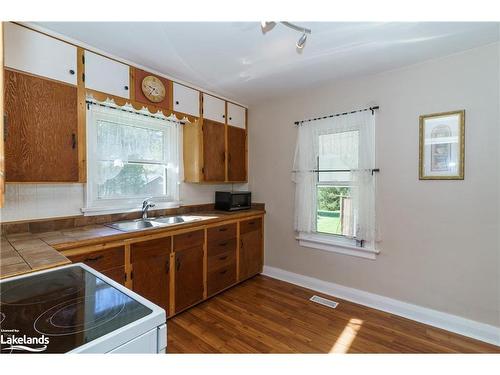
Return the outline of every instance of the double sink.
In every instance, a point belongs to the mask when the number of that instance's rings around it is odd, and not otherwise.
[[[139,219],[116,222],[104,225],[125,232],[130,232],[134,231],[164,227],[186,223],[205,220],[213,218],[213,216],[205,216],[183,215],[178,216],[168,216],[152,218]]]

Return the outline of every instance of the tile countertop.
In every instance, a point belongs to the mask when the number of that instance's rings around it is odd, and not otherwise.
[[[202,220],[186,223],[129,232],[125,232],[102,225],[91,225],[62,230],[38,233],[26,232],[22,233],[8,234],[1,238],[0,269],[0,278],[7,277],[70,263],[70,261],[58,252],[64,250],[101,243],[105,241],[116,241],[143,236],[149,234],[164,232],[211,224],[222,221],[249,217],[264,214],[266,210],[258,209],[252,209],[243,211],[233,212],[212,211],[183,214],[187,216],[202,216],[207,218]]]
[[[31,233],[27,233],[20,235],[16,235],[19,237],[13,242],[3,236],[0,240],[0,279],[8,277],[71,263],[66,257],[40,239],[35,238]]]

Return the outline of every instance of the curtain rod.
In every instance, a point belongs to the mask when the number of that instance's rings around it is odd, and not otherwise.
[[[89,105],[97,105],[103,107],[112,109],[119,110],[130,113],[144,116],[161,120],[176,123],[183,125],[186,123],[184,121],[174,120],[167,118],[163,118],[159,116],[151,115],[147,114],[122,108],[123,107],[117,107],[90,100],[86,100],[87,108],[88,109],[89,109]]]
[[[374,112],[374,111],[379,109],[379,106],[375,106],[367,108],[352,111],[328,115],[326,116],[320,117],[304,120],[294,122],[295,125],[300,125],[306,122],[308,122],[329,118],[336,117],[359,112],[370,111],[371,111],[373,116]]]

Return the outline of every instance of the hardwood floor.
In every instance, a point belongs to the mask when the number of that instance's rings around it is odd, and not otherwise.
[[[495,346],[380,311],[335,298],[265,276],[259,275],[241,284],[190,309],[168,321],[168,353],[372,353],[500,353],[500,347]],[[340,302],[335,310],[309,301],[313,293]]]

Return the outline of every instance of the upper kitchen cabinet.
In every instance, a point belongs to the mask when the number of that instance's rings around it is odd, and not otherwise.
[[[8,22],[4,24],[4,46],[5,56],[4,63],[5,67],[35,75],[75,85],[77,84],[77,49],[75,46],[15,24]]]
[[[199,117],[200,113],[200,106],[199,108],[200,100],[200,95],[199,91],[195,90],[183,85],[173,82],[173,110],[177,112],[194,116]]]
[[[227,105],[227,124],[236,127],[245,129],[246,127],[246,110],[244,107],[228,102]]]
[[[7,182],[78,182],[80,174],[78,149],[83,146],[78,135],[77,108],[77,87],[63,83],[54,81],[15,71],[5,70],[5,96],[4,100],[5,108],[5,178]]]
[[[203,93],[203,118],[207,119],[221,123],[225,123],[225,110],[226,102],[223,100],[208,94]]]
[[[86,88],[112,95],[128,99],[130,98],[130,77],[129,66],[111,59],[102,56],[85,50],[84,57],[85,76],[84,80]]]

